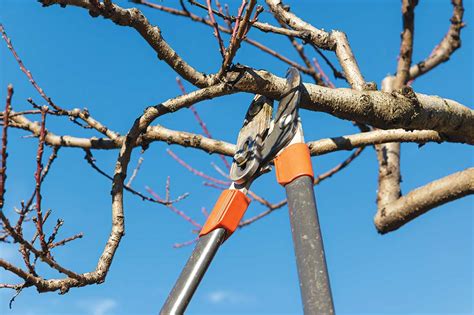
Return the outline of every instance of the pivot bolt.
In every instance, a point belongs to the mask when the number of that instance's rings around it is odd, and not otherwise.
[[[233,157],[236,163],[240,166],[247,162],[248,152],[249,151],[246,151],[242,152],[237,152]]]
[[[292,120],[292,116],[290,113],[289,115],[285,115],[281,118],[280,123],[280,127],[283,128],[287,126]]]

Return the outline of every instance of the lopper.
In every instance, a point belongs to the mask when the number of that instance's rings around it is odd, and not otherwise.
[[[161,315],[176,314],[183,314],[218,249],[231,235],[237,228],[250,202],[246,194],[253,181],[270,170],[270,163],[274,164],[278,183],[285,187],[289,207],[291,228],[295,250],[304,314],[334,314],[334,310],[328,276],[313,187],[314,179],[309,150],[304,141],[301,123],[298,113],[300,98],[303,88],[299,72],[294,68],[290,68],[287,73],[286,86],[283,96],[279,103],[276,114],[272,121],[273,101],[261,95],[256,95],[248,110],[237,140],[237,151],[234,157],[230,172],[232,183],[229,188],[222,192],[200,233],[197,244],[160,312]]]

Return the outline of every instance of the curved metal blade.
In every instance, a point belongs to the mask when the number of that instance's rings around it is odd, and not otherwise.
[[[273,100],[261,95],[256,95],[250,105],[245,118],[243,126],[239,133],[237,141],[237,151],[234,157],[229,177],[234,182],[240,185],[248,184],[251,180],[255,179],[255,175],[261,166],[261,156],[260,152],[262,148],[263,141],[269,129],[272,116],[273,104]]]
[[[300,100],[302,85],[301,76],[299,72],[296,68],[292,67],[288,69],[287,76],[286,87],[282,98],[279,103],[273,126],[265,140],[261,151],[262,163],[265,164],[274,158],[276,154],[290,142],[296,132],[298,124],[298,108]]]

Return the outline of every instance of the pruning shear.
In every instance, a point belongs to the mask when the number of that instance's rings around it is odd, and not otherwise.
[[[256,95],[250,105],[237,141],[237,150],[230,171],[231,186],[222,192],[200,233],[197,244],[161,310],[160,315],[183,314],[193,295],[220,246],[228,239],[237,228],[250,202],[246,194],[253,181],[263,174],[269,171],[271,162],[275,165],[277,181],[286,189],[291,225],[304,312],[306,314],[334,314],[334,310],[320,229],[318,219],[313,187],[314,178],[309,149],[304,142],[301,121],[298,114],[298,108],[303,87],[300,74],[296,68],[291,68],[287,71],[285,91],[279,103],[275,117],[272,120],[273,100],[261,95]]]

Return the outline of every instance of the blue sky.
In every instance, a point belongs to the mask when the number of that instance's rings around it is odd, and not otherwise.
[[[315,188],[337,314],[471,314],[473,310],[473,198],[467,198],[439,207],[395,232],[382,237],[373,227],[377,173],[375,151],[368,147],[351,166]],[[113,129],[124,134],[144,108],[180,94],[173,73],[132,29],[120,27],[100,18],[94,19],[83,9],[54,7],[44,8],[34,0],[1,0],[0,20],[6,28],[18,52],[39,83],[56,102],[66,108],[87,107],[94,117]],[[156,314],[193,248],[173,249],[172,244],[193,239],[192,226],[162,206],[143,202],[127,194],[125,199],[126,233],[105,283],[72,290],[62,297],[56,293],[39,294],[33,289],[26,290],[17,298],[12,311],[7,308],[12,291],[0,291],[0,314]],[[236,233],[220,250],[189,308],[189,314],[301,314],[301,307],[287,209],[283,208],[272,215]],[[68,267],[82,273],[94,269],[110,230],[110,182],[88,167],[81,149],[61,149],[57,161],[44,185],[44,207],[53,209],[52,224],[58,217],[66,220],[60,236],[65,237],[84,231],[84,238],[56,251],[55,258]],[[338,29],[346,32],[365,78],[378,83],[396,68],[401,22],[399,0],[351,2],[350,0],[288,1],[296,14],[324,29]],[[163,195],[167,175],[171,177],[172,196],[190,192],[190,197],[175,205],[202,223],[201,207],[211,208],[219,192],[202,185],[203,180],[187,172],[166,154],[166,143],[154,143],[145,154],[142,169],[134,183],[136,188],[143,191],[146,184]],[[472,148],[457,144],[428,144],[420,148],[412,143],[402,146],[403,193],[430,181],[471,166],[473,161]],[[466,26],[463,32],[463,47],[446,63],[415,82],[414,88],[421,93],[441,95],[472,107],[473,4],[466,0]],[[143,7],[150,20],[162,28],[164,37],[176,51],[197,68],[208,73],[216,71],[220,64],[217,44],[210,28]],[[34,188],[35,153],[37,140],[23,137],[25,132],[11,131],[5,213],[10,213]],[[196,107],[215,137],[234,143],[251,95],[239,94],[201,103]],[[451,12],[450,0],[420,1],[416,11],[415,62],[427,56],[448,29]],[[0,43],[0,100],[5,99],[7,83],[15,86],[14,110],[28,109],[27,97],[42,101],[20,70],[5,45]],[[301,111],[307,141],[358,132],[351,124],[321,113]],[[287,65],[244,44],[235,61],[283,75]],[[210,163],[222,164],[218,157],[172,145],[172,150],[196,168],[218,177]],[[169,128],[202,133],[188,109],[155,121]],[[258,179],[253,189],[273,202],[284,198],[284,190],[276,184],[273,173]],[[297,57],[288,41],[253,30],[249,34],[296,61]],[[63,120],[50,118],[47,128],[56,133],[89,136],[94,135]],[[347,151],[312,159],[316,173],[324,172],[349,155]],[[95,152],[99,166],[112,173],[117,151]],[[1,246],[0,256],[19,262],[15,246]],[[257,214],[263,208],[253,202],[247,215]],[[2,271],[0,275],[1,282],[18,280]],[[58,276],[41,266],[46,276]],[[133,168],[139,156],[137,150],[131,164]],[[262,20],[271,20],[268,13],[263,13]],[[132,5],[125,1],[115,1],[125,6]],[[162,1],[166,5],[173,5],[174,1]],[[340,80],[336,86],[345,87]]]

